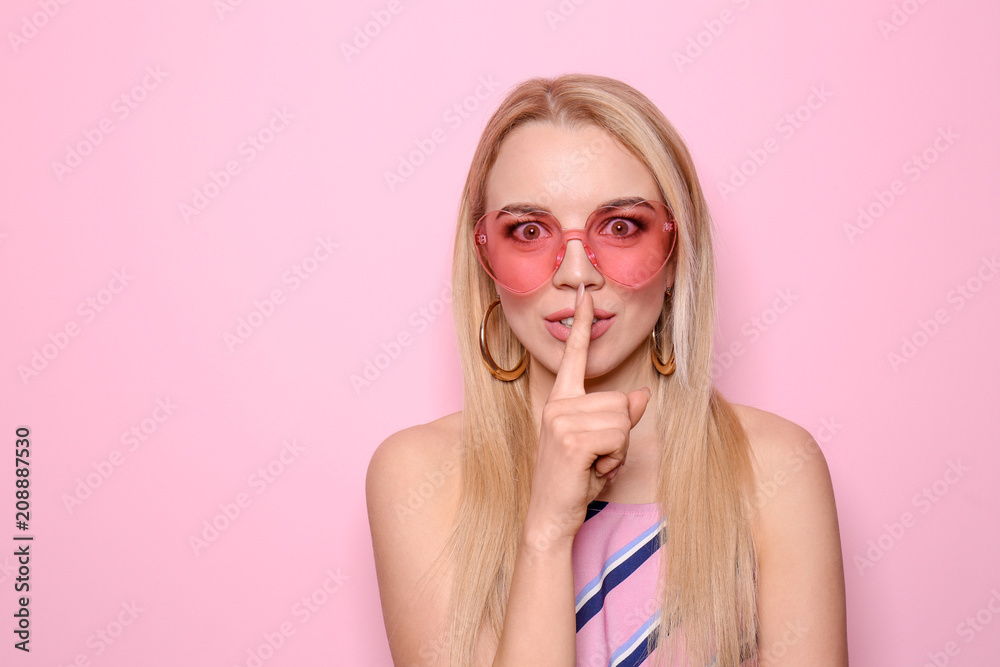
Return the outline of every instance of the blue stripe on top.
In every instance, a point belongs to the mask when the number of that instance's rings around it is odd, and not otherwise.
[[[621,646],[613,653],[609,662],[609,667],[636,667],[645,661],[651,650],[655,649],[658,641],[657,631],[659,626],[659,611],[657,611]],[[652,642],[648,641],[650,635],[653,635]]]
[[[594,500],[588,505],[585,520],[586,521],[594,517],[595,516],[608,505],[608,501],[598,501]]]
[[[650,558],[660,548],[660,526],[657,522],[606,560],[600,574],[583,587],[576,599],[576,626],[577,632],[603,608],[605,596]]]

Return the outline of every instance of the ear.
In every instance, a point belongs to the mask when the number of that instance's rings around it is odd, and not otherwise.
[[[673,257],[668,262],[664,273],[665,291],[669,293],[673,291],[675,284],[676,263]]]

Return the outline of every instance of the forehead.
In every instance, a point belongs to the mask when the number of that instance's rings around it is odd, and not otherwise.
[[[486,185],[486,211],[495,210],[514,203],[532,203],[557,215],[586,215],[606,201],[627,196],[638,196],[646,199],[659,200],[659,188],[646,166],[607,132],[593,125],[571,128],[547,122],[536,122],[523,125],[514,130],[504,139]]]

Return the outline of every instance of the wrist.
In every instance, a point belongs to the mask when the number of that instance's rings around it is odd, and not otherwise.
[[[564,515],[548,516],[532,516],[530,512],[525,519],[520,538],[520,547],[533,553],[558,553],[571,549],[576,531],[570,518]]]

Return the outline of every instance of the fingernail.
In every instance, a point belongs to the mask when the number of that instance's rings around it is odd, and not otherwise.
[[[651,398],[652,392],[651,388],[648,386],[643,386],[641,389],[645,391],[647,394],[647,398]]]
[[[578,305],[582,303],[582,299],[585,289],[584,284],[580,282],[577,292],[576,304]]]
[[[613,481],[617,474],[619,469],[617,466],[616,468],[611,471],[607,474],[607,479],[609,482]]]

